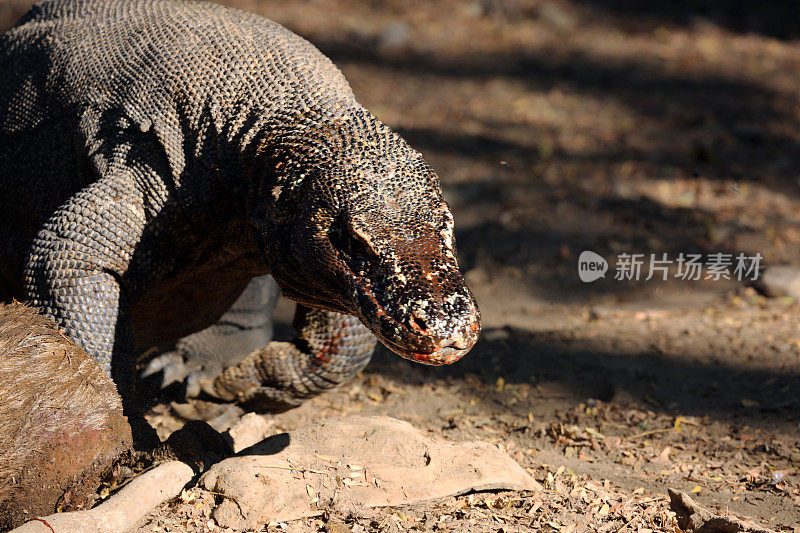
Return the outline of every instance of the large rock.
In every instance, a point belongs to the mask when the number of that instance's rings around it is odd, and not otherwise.
[[[459,443],[428,437],[406,422],[386,417],[350,417],[326,420],[300,430],[273,436],[212,467],[201,479],[202,487],[228,497],[215,511],[214,516],[220,525],[237,529],[253,528],[270,521],[285,521],[320,514],[325,507],[346,510],[361,507],[393,506],[432,500],[479,490],[507,489],[512,490],[536,490],[540,486],[516,462],[492,445],[484,442]]]
[[[776,297],[787,296],[800,300],[800,267],[785,265],[774,265],[766,269],[763,274],[760,283],[766,296]]]

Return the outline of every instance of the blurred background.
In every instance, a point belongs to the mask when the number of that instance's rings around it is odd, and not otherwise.
[[[565,464],[579,476],[612,479],[621,490],[703,487],[697,498],[790,527],[800,515],[800,434],[797,417],[800,401],[800,307],[790,298],[765,298],[754,288],[738,281],[614,281],[613,258],[622,253],[731,253],[762,254],[764,265],[800,262],[800,3],[788,1],[636,0],[235,0],[223,3],[270,17],[313,42],[343,70],[359,101],[408,140],[438,170],[455,217],[460,262],[483,310],[484,338],[462,362],[440,370],[413,366],[382,349],[371,368],[351,386],[277,419],[287,427],[326,412],[362,411],[390,414],[453,436],[490,434],[519,453],[518,459],[544,476],[548,464]],[[607,278],[584,284],[577,276],[577,257],[590,249],[613,263]],[[624,439],[644,431],[659,430],[625,448],[592,444],[586,426]],[[0,29],[8,28],[32,2],[0,1]],[[669,446],[667,465],[651,461]],[[674,431],[678,420],[689,420],[690,430]],[[777,484],[771,481],[775,470],[785,474]]]

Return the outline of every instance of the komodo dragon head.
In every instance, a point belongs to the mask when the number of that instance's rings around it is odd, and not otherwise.
[[[480,313],[475,300],[459,270],[455,250],[452,216],[444,199],[438,176],[417,151],[366,112],[358,112],[337,126],[317,131],[315,137],[328,139],[311,150],[315,154],[298,167],[287,161],[287,171],[272,192],[274,199],[266,251],[271,272],[286,296],[306,305],[357,316],[384,345],[405,358],[431,365],[450,364],[465,355],[477,340],[480,329]]]

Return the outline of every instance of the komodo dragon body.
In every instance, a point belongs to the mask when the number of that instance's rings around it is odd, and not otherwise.
[[[162,0],[47,0],[34,6],[0,42],[0,301],[19,299],[38,306],[110,372],[127,406],[133,394],[135,359],[149,347],[173,343],[182,354],[221,352],[222,363],[201,375],[203,390],[222,399],[292,405],[337,383],[365,366],[374,347],[374,336],[401,356],[431,365],[456,361],[474,345],[480,328],[479,310],[456,265],[452,219],[435,173],[416,151],[358,104],[346,80],[331,62],[306,41],[266,18],[208,3]],[[270,342],[270,317],[277,290],[269,273],[284,294],[299,303],[295,321],[298,337],[291,343]],[[255,347],[265,348],[245,357]]]

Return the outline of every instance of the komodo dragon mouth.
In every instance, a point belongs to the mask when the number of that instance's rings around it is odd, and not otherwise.
[[[339,232],[334,226],[333,241],[346,275],[351,284],[352,296],[361,319],[386,346],[403,357],[429,365],[451,364],[466,354],[477,340],[480,328],[480,314],[476,303],[461,275],[454,256],[449,249],[429,238],[406,239],[402,236],[395,237],[389,252],[382,257],[361,231],[351,227]]]

